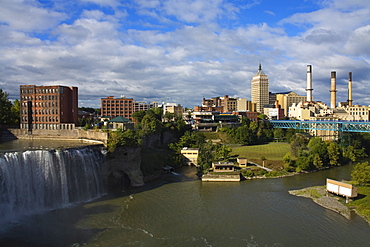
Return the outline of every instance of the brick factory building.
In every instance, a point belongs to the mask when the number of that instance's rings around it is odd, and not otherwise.
[[[131,98],[125,98],[127,97],[116,98],[115,100],[114,96],[109,96],[106,98],[102,98],[101,101],[101,116],[108,116],[112,119],[119,116],[132,120],[132,115],[134,111],[134,100]]]
[[[78,123],[78,87],[70,87],[55,85],[57,86],[46,86],[24,85],[20,85],[20,128],[32,131],[32,129],[73,129]]]

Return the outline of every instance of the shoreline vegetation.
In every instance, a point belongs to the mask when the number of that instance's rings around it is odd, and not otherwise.
[[[353,213],[355,213],[367,221],[370,226],[370,212],[368,202],[370,195],[370,190],[365,187],[358,187],[360,192],[366,194],[361,194],[356,198],[355,198],[348,203],[345,203],[345,198],[338,196],[332,194],[327,192],[325,186],[314,186],[297,190],[293,190],[289,191],[289,194],[296,196],[308,198],[312,199],[315,203],[325,208],[333,211],[343,216],[348,219],[351,219]]]

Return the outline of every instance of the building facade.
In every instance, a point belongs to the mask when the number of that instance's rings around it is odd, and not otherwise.
[[[264,111],[263,112],[264,105],[268,105],[269,103],[269,81],[268,77],[263,71],[260,63],[258,71],[253,77],[251,83],[251,99],[253,103],[256,103],[256,108],[257,112],[263,113]]]
[[[294,103],[298,104],[300,102],[305,102],[306,100],[306,96],[301,96],[291,91],[292,92],[288,92],[276,93],[276,100],[277,100],[279,105],[284,111],[284,115],[287,116],[288,116],[289,107],[291,107]]]
[[[46,86],[24,85],[20,85],[20,128],[32,131],[32,129],[74,129],[78,122],[78,87],[54,86]]]
[[[101,101],[101,115],[104,116],[109,116],[111,120],[112,119],[119,116],[132,120],[132,115],[134,111],[134,100],[131,98],[122,97],[120,98],[116,98],[116,100],[113,96],[109,96],[106,98],[102,98]]]

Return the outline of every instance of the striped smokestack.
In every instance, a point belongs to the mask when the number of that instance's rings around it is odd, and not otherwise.
[[[337,72],[333,71],[331,73],[331,88],[330,92],[331,98],[331,108],[336,108],[336,91],[337,93],[336,86],[336,73]]]
[[[349,72],[348,83],[348,106],[352,106],[352,72]]]
[[[312,100],[312,90],[313,92],[312,85],[312,67],[311,65],[307,65],[307,89],[306,87],[307,95],[307,99],[305,99],[309,102],[313,101]]]

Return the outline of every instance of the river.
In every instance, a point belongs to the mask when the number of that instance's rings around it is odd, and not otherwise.
[[[93,201],[82,203],[69,203],[67,207],[41,211],[32,215],[24,215],[13,220],[0,224],[0,246],[74,246],[206,246],[340,246],[370,246],[370,227],[366,221],[354,214],[350,220],[332,211],[325,209],[306,198],[290,195],[287,191],[318,185],[324,185],[327,177],[337,180],[349,180],[352,167],[348,165],[318,172],[282,178],[271,179],[248,180],[240,182],[202,182],[195,176],[195,167],[182,167],[171,174],[166,174],[140,188],[126,188],[119,192],[107,194]],[[53,149],[57,147],[65,147],[63,143],[50,145],[43,141],[43,149]],[[18,150],[21,146],[28,147],[16,143],[13,149]],[[54,155],[54,151],[47,151],[47,155]],[[0,193],[3,186],[0,182]]]
[[[106,195],[98,200],[23,218],[18,221],[1,226],[0,239],[0,246],[370,246],[370,226],[356,214],[349,220],[336,213],[318,206],[309,199],[289,195],[289,190],[324,184],[327,177],[339,180],[349,178],[351,166],[344,166],[330,170],[276,179],[249,180],[240,182],[202,182],[195,177],[195,168],[184,167],[171,174],[167,174],[141,188],[128,188],[119,193]]]

